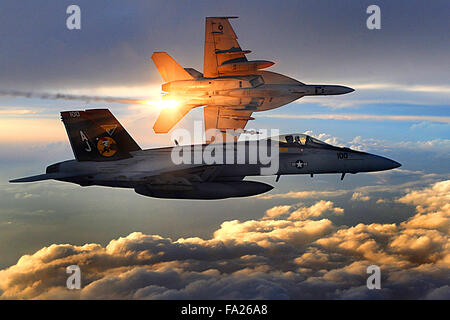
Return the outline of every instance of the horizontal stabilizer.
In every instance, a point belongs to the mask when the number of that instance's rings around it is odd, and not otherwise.
[[[58,172],[56,173],[49,173],[32,176],[17,179],[11,180],[8,182],[12,183],[33,182],[47,180],[56,179],[60,179],[77,176],[73,174],[63,173]]]
[[[153,127],[155,133],[168,133],[187,113],[195,106],[189,105],[184,105],[173,108],[166,108],[162,110],[160,114]]]

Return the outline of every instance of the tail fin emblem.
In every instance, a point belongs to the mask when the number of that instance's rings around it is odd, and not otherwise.
[[[113,139],[109,137],[102,137],[98,139],[97,148],[99,152],[102,156],[109,157],[113,156],[117,151],[118,150],[116,141]]]

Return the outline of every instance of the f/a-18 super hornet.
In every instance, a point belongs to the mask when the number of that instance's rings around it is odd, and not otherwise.
[[[243,179],[248,176],[276,175],[278,179],[281,175],[339,173],[342,179],[346,173],[370,172],[398,168],[400,164],[392,160],[372,154],[330,145],[305,134],[291,134],[262,139],[255,141],[245,141],[178,146],[142,150],[134,140],[107,109],[93,109],[84,111],[69,111],[60,113],[76,159],[56,163],[47,167],[45,174],[12,180],[9,182],[32,182],[51,179],[87,186],[95,185],[113,187],[133,188],[138,194],[152,197],[178,199],[219,199],[257,195],[272,190],[272,185]],[[270,152],[262,153],[262,149]]]
[[[207,143],[217,136],[223,139],[237,138],[244,128],[249,120],[253,120],[252,113],[277,108],[305,96],[328,95],[337,95],[353,92],[353,88],[337,85],[308,85],[281,74],[261,70],[273,65],[273,62],[264,60],[248,60],[246,55],[252,51],[241,49],[229,20],[237,17],[206,17],[204,59],[204,67],[203,74],[192,68],[184,68],[165,52],[153,52],[152,59],[165,82],[162,86],[165,99],[177,101],[179,105],[175,108],[167,108],[162,110],[153,128],[156,133],[168,133],[192,108],[204,106],[204,119]],[[231,137],[227,136],[227,131],[237,133]]]

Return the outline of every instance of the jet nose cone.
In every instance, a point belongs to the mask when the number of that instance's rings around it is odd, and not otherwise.
[[[352,88],[343,86],[342,88],[342,92],[343,94],[350,93],[356,91]]]
[[[362,161],[361,163],[361,167],[357,170],[355,171],[366,172],[373,172],[380,171],[389,170],[397,168],[401,166],[401,164],[391,159],[376,155],[372,154],[365,154],[363,163]]]
[[[354,89],[349,87],[338,85],[340,86],[330,86],[325,90],[326,94],[333,95],[338,95],[350,93],[354,91]]]
[[[392,164],[392,169],[397,168],[403,166],[401,164],[393,160],[391,160]]]
[[[379,157],[377,163],[380,171],[381,170],[389,170],[397,168],[401,166],[401,164],[393,160],[387,158],[381,157]]]

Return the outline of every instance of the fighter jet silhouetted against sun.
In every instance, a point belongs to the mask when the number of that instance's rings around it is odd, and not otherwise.
[[[307,85],[289,77],[273,72],[260,70],[272,66],[274,62],[263,60],[248,60],[246,56],[251,50],[242,50],[229,20],[236,17],[207,17],[205,29],[204,62],[204,74],[192,68],[184,68],[165,52],[153,52],[152,59],[165,82],[162,86],[163,99],[176,101],[176,107],[163,108],[153,128],[156,133],[167,133],[193,108],[204,106],[204,119],[207,142],[211,142],[215,137],[219,137],[226,141],[232,141],[238,137],[245,127],[249,120],[255,120],[251,116],[253,112],[265,111],[283,106],[304,96],[325,95],[335,95],[353,92],[352,88],[336,85]],[[235,130],[233,136],[227,135],[227,130]]]

